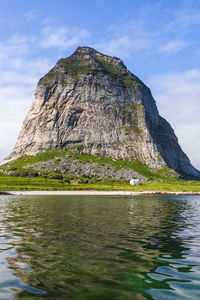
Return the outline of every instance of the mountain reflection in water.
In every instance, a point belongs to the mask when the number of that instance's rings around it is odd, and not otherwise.
[[[22,197],[0,196],[0,219],[1,223],[0,234],[0,299],[127,299],[200,299],[200,197],[140,196],[135,197],[97,196],[52,196]]]

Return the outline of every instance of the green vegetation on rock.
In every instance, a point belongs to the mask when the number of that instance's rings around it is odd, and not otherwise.
[[[3,169],[9,171],[28,172],[26,171],[30,169],[23,169],[23,167],[35,164],[39,162],[48,161],[54,158],[64,157],[69,156],[75,159],[77,159],[83,162],[91,162],[96,163],[100,165],[109,165],[113,167],[116,171],[122,169],[128,168],[141,174],[149,179],[153,179],[157,177],[156,173],[151,171],[149,167],[145,164],[144,164],[139,161],[135,161],[119,160],[115,160],[109,157],[95,156],[90,155],[86,154],[77,154],[71,151],[55,150],[50,150],[52,151],[43,152],[35,156],[26,155],[21,157],[17,159],[13,162],[7,164]]]
[[[75,190],[80,189],[95,190],[123,190],[125,186],[126,190],[139,190],[143,191],[145,190],[180,191],[200,191],[200,182],[191,181],[186,182],[173,177],[176,172],[168,168],[167,167],[161,170],[150,169],[148,166],[138,161],[115,160],[109,157],[93,156],[85,154],[78,154],[71,151],[53,150],[50,151],[44,152],[34,156],[26,155],[14,161],[9,163],[2,168],[0,172],[0,190]],[[90,162],[114,168],[116,171],[122,169],[128,168],[148,178],[149,181],[144,183],[140,186],[135,187],[130,185],[128,180],[105,179],[101,180],[95,177],[91,178],[92,177],[77,178],[74,176],[69,177],[68,174],[60,174],[56,172],[45,172],[39,171],[37,172],[29,167],[40,162],[47,162],[53,159],[55,159],[58,164],[61,159],[67,157],[69,157],[85,163]],[[5,175],[5,172],[13,172],[13,176]],[[15,176],[15,174],[19,174],[19,176]]]
[[[143,85],[136,81],[132,79],[132,78],[129,72],[127,71],[122,71],[118,69],[117,68],[114,64],[107,61],[106,60],[98,59],[98,60],[105,69],[114,80],[119,83],[126,87],[130,88],[133,87],[142,87]]]
[[[42,78],[42,81],[44,87],[49,87],[54,80],[58,74],[58,73],[50,71]]]
[[[3,169],[9,171],[13,171],[24,172],[28,170],[25,170],[22,168],[28,165],[32,165],[35,164],[39,162],[46,161],[50,160],[56,157],[63,157],[67,155],[68,154],[64,151],[56,150],[52,150],[50,151],[42,152],[34,156],[30,155],[25,155],[17,159],[12,162],[8,163]]]
[[[64,70],[72,76],[75,81],[78,80],[80,74],[87,74],[91,72],[92,70],[92,65],[83,65],[83,63],[82,61],[77,59],[72,59],[72,58],[70,59],[61,59],[60,61],[60,65],[64,67]]]
[[[58,74],[55,72],[51,72],[50,70],[50,72],[45,75],[45,76],[47,79],[51,79],[56,78],[54,77]]]
[[[144,105],[143,104],[139,104],[136,103],[128,105],[129,108],[138,112],[142,111],[144,109]]]

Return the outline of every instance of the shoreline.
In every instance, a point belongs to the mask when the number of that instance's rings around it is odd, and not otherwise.
[[[11,195],[11,193],[6,191],[0,191],[0,195]]]
[[[0,195],[6,195],[27,196],[51,196],[64,195],[68,196],[73,195],[98,196],[129,196],[148,195],[152,195],[181,196],[200,196],[200,192],[173,192],[153,191],[143,191],[139,192],[131,191],[9,191],[7,192],[0,192]]]

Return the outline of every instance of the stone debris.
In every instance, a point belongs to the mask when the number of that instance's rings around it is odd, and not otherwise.
[[[24,169],[29,169],[36,170],[37,172],[41,171],[46,172],[56,172],[60,174],[66,174],[78,177],[94,177],[98,179],[105,179],[109,178],[116,179],[122,179],[129,180],[132,178],[136,178],[142,181],[147,181],[146,177],[130,169],[125,169],[115,170],[112,166],[108,165],[101,165],[97,163],[85,162],[71,158],[60,158],[58,159],[54,159],[44,162],[40,162],[36,164],[24,167]]]

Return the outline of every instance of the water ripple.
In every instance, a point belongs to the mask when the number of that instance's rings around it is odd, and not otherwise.
[[[0,197],[0,299],[90,299],[113,299],[117,300],[132,299],[155,299],[160,300],[181,299],[200,299],[200,197],[185,197],[151,196],[123,198],[124,197],[90,197],[40,196],[38,197]]]

